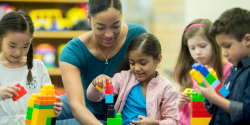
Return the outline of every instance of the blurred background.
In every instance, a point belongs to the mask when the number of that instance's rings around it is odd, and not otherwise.
[[[136,23],[145,27],[147,31],[157,36],[161,43],[163,59],[158,69],[160,71],[161,75],[167,78],[174,83],[172,76],[173,70],[180,50],[181,37],[185,27],[193,20],[199,18],[205,18],[210,19],[213,23],[220,15],[220,14],[228,9],[235,7],[240,7],[245,9],[249,9],[250,1],[248,0],[175,0],[121,0],[123,5],[123,21],[126,23]],[[90,29],[89,25],[86,19],[87,4],[88,0],[0,0],[0,20],[3,15],[9,12],[19,10],[21,9],[30,15],[34,23],[36,31],[34,40],[33,40],[35,47],[35,58],[43,60],[44,63],[48,70],[53,84],[57,87],[56,90],[58,95],[65,93],[62,82],[61,75],[58,65],[58,58],[62,49],[69,40],[82,34],[89,31]]]

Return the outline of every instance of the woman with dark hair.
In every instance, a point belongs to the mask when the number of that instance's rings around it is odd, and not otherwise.
[[[61,96],[64,106],[61,115],[59,115],[58,120],[63,120],[64,122],[60,121],[57,121],[57,124],[63,124],[66,121],[71,122],[76,120],[70,118],[74,118],[81,124],[92,124],[97,125],[102,123],[100,121],[107,120],[107,112],[108,106],[105,101],[99,102],[92,102],[86,98],[86,92],[87,88],[94,78],[101,74],[104,74],[112,77],[115,72],[115,68],[119,66],[123,60],[126,54],[126,50],[131,40],[136,36],[142,33],[148,32],[141,26],[137,24],[122,24],[122,5],[120,0],[89,0],[88,7],[88,13],[87,18],[89,22],[92,29],[91,31],[81,35],[68,42],[68,43],[62,51],[60,55],[60,68],[62,75],[63,83],[66,90],[67,96],[65,95]]]

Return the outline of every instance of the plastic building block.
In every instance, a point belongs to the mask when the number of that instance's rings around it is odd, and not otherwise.
[[[204,97],[202,97],[199,93],[195,92],[194,93],[193,91],[191,100],[194,101],[204,101]]]
[[[221,84],[219,80],[217,79],[216,79],[211,86],[212,86],[213,90],[214,89],[220,84]]]
[[[192,68],[194,68],[190,71],[190,75],[195,79],[197,83],[204,87],[205,87],[203,83],[202,82],[205,76],[206,81],[211,85],[220,96],[227,97],[230,93],[230,91],[225,88],[220,82],[218,79],[218,78],[214,70],[212,69],[207,70],[204,66],[199,63],[194,63],[196,64],[193,64]],[[219,90],[223,87],[223,88],[220,92]],[[195,70],[197,69],[198,71]]]
[[[29,97],[28,107],[29,107],[33,108],[35,100],[37,99],[38,94],[33,94],[32,94],[30,99]]]
[[[42,105],[34,104],[34,108],[39,109],[53,109],[54,105]]]
[[[201,83],[204,78],[204,76],[200,73],[194,69],[193,68],[190,72],[190,76],[191,75],[194,80],[195,78],[195,80],[199,85]]]
[[[192,125],[208,125],[211,119],[212,118],[191,118],[191,121]]]
[[[205,109],[203,102],[204,101],[191,101],[191,109]]]
[[[213,115],[209,114],[209,113],[205,108],[203,109],[193,109],[191,110],[192,116],[192,118],[197,117],[210,117]]]
[[[101,89],[98,85],[94,86],[101,92],[102,91],[102,87]]]
[[[218,79],[217,75],[213,68],[209,68],[208,70],[210,73],[211,75],[212,73],[212,77],[213,76],[217,79]]]
[[[106,87],[105,94],[113,94],[113,85],[109,85],[109,81],[106,81]]]
[[[113,103],[114,102],[113,99],[113,94],[106,94],[105,97],[105,103]]]
[[[224,87],[226,86],[223,86],[219,91],[219,92],[223,97],[227,97],[225,96],[229,95],[230,92]]]
[[[129,123],[132,123],[132,120],[137,121],[141,121],[141,119],[135,118],[132,119],[131,120],[130,118]]]
[[[107,125],[122,125],[123,124],[122,117],[121,113],[116,113],[116,117],[114,118],[107,118]]]
[[[192,68],[197,70],[198,71],[205,77],[209,74],[209,72],[206,68],[205,66],[198,64],[200,63],[197,63],[193,64]]]
[[[191,96],[194,91],[192,88],[187,88],[184,90],[184,94],[188,95],[186,96],[190,98],[190,94]]]
[[[109,105],[107,111],[107,118],[115,118],[115,112],[114,105]]]
[[[19,88],[20,88],[20,91],[14,90],[18,93],[18,97],[14,95],[13,95],[12,99],[14,100],[12,101],[16,101],[26,94],[27,92],[24,88],[23,86],[22,86],[18,83],[14,85]]]

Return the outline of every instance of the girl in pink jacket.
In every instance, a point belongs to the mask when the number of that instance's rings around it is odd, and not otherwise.
[[[93,80],[92,84],[90,84],[87,90],[87,98],[92,101],[98,102],[105,98],[105,91],[106,85],[101,83],[106,83],[106,80],[113,85],[113,95],[119,95],[115,104],[115,109],[116,113],[121,113],[123,118],[123,124],[128,125],[130,119],[137,118],[141,119],[141,121],[134,121],[129,125],[136,125],[140,124],[145,125],[179,125],[178,116],[178,107],[177,103],[178,99],[178,92],[171,82],[165,78],[160,76],[159,72],[156,71],[156,68],[161,61],[162,57],[161,52],[161,46],[159,40],[153,35],[149,33],[145,33],[139,35],[132,40],[128,47],[127,52],[127,56],[122,64],[119,69],[120,73],[117,73],[111,78],[105,75],[100,75]],[[101,92],[94,87],[97,85],[104,88]]]

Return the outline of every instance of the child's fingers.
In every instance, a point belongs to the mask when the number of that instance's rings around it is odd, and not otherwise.
[[[181,95],[181,97],[187,97],[187,95],[186,94],[182,92]]]
[[[60,96],[56,96],[56,99],[59,100],[60,103],[61,101],[62,100]]]
[[[62,109],[62,107],[53,106],[53,107],[55,110],[56,112],[56,110],[60,112]]]
[[[60,103],[56,102],[55,101],[54,106],[61,107],[63,106],[63,103]]]
[[[135,124],[142,124],[142,121],[136,121],[132,120],[132,123]]]
[[[209,85],[208,83],[204,78],[203,80],[203,84],[204,84],[206,88],[210,86]]]
[[[10,88],[6,88],[6,91],[7,93],[11,93],[18,97],[18,94],[14,89]]]
[[[20,88],[15,86],[6,86],[9,88],[20,91]]]
[[[110,86],[112,83],[112,81],[110,77],[106,78],[108,79]]]
[[[60,115],[60,111],[55,110],[55,113],[58,115]]]
[[[4,99],[8,99],[13,97],[13,94],[9,93],[7,93],[6,92],[5,97]]]

